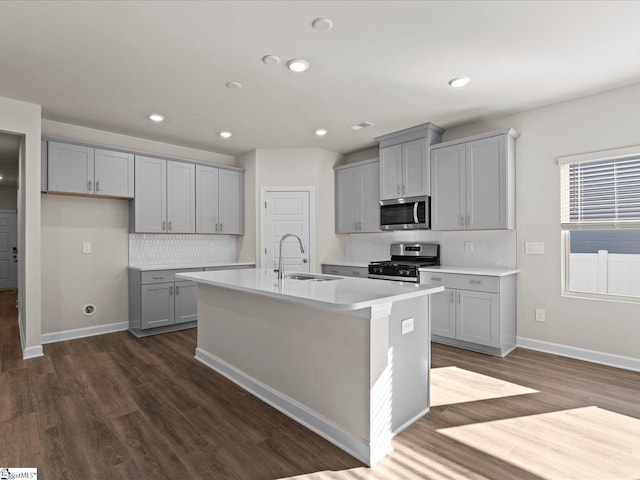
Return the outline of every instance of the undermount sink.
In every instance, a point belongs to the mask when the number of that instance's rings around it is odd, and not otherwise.
[[[324,281],[339,280],[339,277],[332,277],[322,276],[310,274],[289,274],[284,278],[299,280],[318,281],[316,282]]]

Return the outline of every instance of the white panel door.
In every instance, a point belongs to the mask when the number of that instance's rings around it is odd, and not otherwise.
[[[219,216],[219,191],[218,187],[219,181],[219,172],[218,168],[196,165],[196,233],[218,233]]]
[[[134,197],[134,154],[98,149],[96,149],[94,162],[95,194],[100,195],[130,198]]]
[[[167,164],[166,160],[135,155],[135,198],[134,202],[135,214],[135,231],[141,233],[162,233],[166,231],[166,186]]]
[[[403,173],[402,188],[402,197],[408,197],[430,195],[430,181],[429,168],[427,157],[427,143],[426,139],[420,139],[402,144]]]
[[[507,197],[506,162],[506,137],[502,135],[470,142],[466,146],[466,218],[467,228],[474,229],[501,229],[507,227],[506,208]]]
[[[171,161],[167,161],[167,233],[195,233],[195,164]]]
[[[431,225],[433,230],[460,230],[465,229],[464,217],[465,209],[465,164],[464,160],[465,150],[465,145],[455,145],[448,147],[431,150]]]
[[[53,142],[48,142],[48,191],[54,191],[83,194],[94,194],[94,189],[93,181],[94,177],[94,149],[89,147]]]
[[[297,240],[292,237],[286,239],[283,245],[284,272],[310,272],[310,195],[309,191],[266,191],[263,198],[263,209],[265,217],[264,230],[265,239],[261,239],[262,257],[262,267],[267,268],[277,267],[279,260],[279,243],[282,236],[288,233],[293,233],[300,237],[307,252],[302,254]]]
[[[0,289],[17,289],[17,224],[16,213],[0,213]]]
[[[244,176],[242,172],[220,169],[219,176],[219,208],[220,224],[219,229],[220,233],[233,234],[242,234],[244,230],[243,203],[243,186]]]

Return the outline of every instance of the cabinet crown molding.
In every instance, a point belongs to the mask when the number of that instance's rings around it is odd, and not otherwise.
[[[430,146],[430,150],[432,150],[449,146],[492,137],[502,135],[506,135],[516,140],[520,135],[514,128],[510,128],[508,129],[488,132],[472,136],[462,138],[439,143]]]

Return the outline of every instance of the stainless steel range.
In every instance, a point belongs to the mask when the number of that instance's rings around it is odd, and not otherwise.
[[[395,243],[390,246],[391,260],[371,262],[368,267],[368,278],[413,282],[419,282],[419,268],[429,266],[440,266],[440,248],[439,244],[433,243],[425,243],[409,244]]]

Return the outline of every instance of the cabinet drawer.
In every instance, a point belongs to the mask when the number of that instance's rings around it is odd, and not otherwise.
[[[420,282],[424,284],[443,285],[447,288],[462,289],[466,290],[499,293],[500,285],[500,277],[477,275],[457,274],[429,272],[421,272]]]
[[[368,268],[366,267],[349,266],[337,265],[322,265],[322,272],[326,274],[356,277],[367,278],[368,274]]]
[[[203,268],[193,268],[189,269],[167,270],[150,271],[142,272],[142,276],[141,283],[144,284],[164,283],[177,281],[176,280],[175,274],[182,272],[192,272],[203,271]]]

